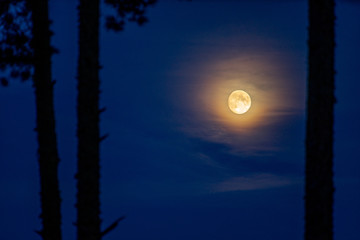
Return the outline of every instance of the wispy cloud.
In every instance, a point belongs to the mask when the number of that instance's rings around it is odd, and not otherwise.
[[[250,190],[264,189],[280,187],[290,185],[297,182],[288,178],[271,174],[261,173],[260,174],[256,174],[248,176],[234,177],[228,179],[219,183],[212,185],[212,191],[215,192],[243,191]]]

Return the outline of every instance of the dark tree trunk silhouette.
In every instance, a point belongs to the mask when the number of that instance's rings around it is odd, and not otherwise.
[[[36,128],[39,146],[38,152],[39,158],[41,207],[42,211],[41,216],[43,229],[37,232],[46,240],[61,240],[61,221],[60,206],[61,202],[58,181],[58,166],[59,162],[55,129],[55,121],[53,99],[53,84],[51,72],[51,57],[54,50],[50,44],[51,34],[48,16],[48,0],[6,0],[0,2],[0,22],[2,26],[0,36],[0,70],[9,70],[10,78],[19,78],[24,81],[30,78],[32,69],[36,103]],[[77,231],[78,238],[87,240],[98,239],[114,229],[124,217],[119,218],[101,232],[99,189],[100,172],[99,155],[99,142],[105,137],[100,137],[99,132],[99,76],[99,0],[80,0],[79,11],[79,48],[78,71],[78,101],[77,105],[78,121],[77,133],[78,139],[78,169],[77,176]],[[155,4],[156,0],[144,0],[140,1],[124,0],[105,0],[105,3],[111,6],[116,10],[117,16],[113,15],[108,16],[106,20],[107,28],[116,31],[122,30],[126,21],[135,22],[142,26],[146,21],[145,12],[146,7]],[[3,86],[7,86],[9,82],[7,77],[1,77],[0,81]]]
[[[100,179],[99,150],[100,135],[99,130],[99,67],[99,0],[80,0],[79,11],[79,46],[78,69],[78,86],[77,113],[78,121],[77,126],[78,148],[78,171],[76,176],[77,180],[77,240],[94,240],[101,239],[100,201],[99,196],[100,192],[99,179]]]
[[[39,232],[44,240],[61,240],[61,219],[60,206],[61,202],[58,181],[58,165],[59,161],[55,128],[55,121],[53,99],[53,84],[51,72],[51,57],[53,51],[50,44],[51,32],[49,28],[50,24],[48,16],[48,0],[30,0],[30,8],[32,12],[33,32],[33,37],[32,41],[34,53],[34,68],[33,81],[35,90],[36,108],[36,129],[39,147],[38,152],[41,192],[40,191],[42,212],[41,215],[43,229]]]
[[[99,59],[99,0],[80,0],[79,11],[79,47],[78,70],[78,89],[77,110],[78,124],[77,128],[78,146],[78,170],[76,175],[77,181],[77,240],[99,240],[106,234],[115,228],[124,217],[121,217],[103,231],[101,231],[100,206],[100,162],[99,143],[106,137],[100,137],[99,123],[100,121],[99,96],[100,91],[99,68],[100,70]],[[144,15],[146,7],[155,4],[156,0],[144,0],[140,1],[124,0],[106,0],[104,1],[116,10],[118,16],[108,16],[107,21],[107,28],[113,30],[118,31],[122,30],[126,20],[136,22],[141,25],[148,21]]]
[[[308,56],[308,87],[307,110],[306,147],[306,171],[305,204],[305,240],[333,240],[333,194],[334,190],[333,179],[333,110],[335,101],[334,90],[334,49],[335,45],[334,34],[334,24],[335,20],[334,5],[334,0],[309,0],[309,36],[308,45],[309,49]]]
[[[51,57],[54,51],[50,44],[51,34],[48,13],[48,0],[11,0],[6,1],[1,1],[0,6],[1,31],[0,50],[1,61],[0,70],[9,70],[11,76],[7,77],[2,77],[1,82],[4,87],[8,85],[8,78],[19,78],[24,81],[32,77],[35,93],[36,115],[36,128],[38,144],[38,156],[40,179],[40,193],[42,229],[38,232],[44,240],[61,240],[61,216],[60,207],[61,203],[58,179],[58,165],[59,161],[55,128],[55,121],[53,99],[53,84],[51,70]]]

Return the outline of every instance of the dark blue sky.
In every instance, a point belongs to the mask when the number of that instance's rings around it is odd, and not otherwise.
[[[305,1],[174,1],[160,0],[156,6],[148,10],[149,23],[142,27],[127,23],[124,33],[101,32],[101,62],[104,67],[101,73],[102,86],[101,105],[107,108],[101,119],[101,132],[111,134],[101,147],[101,189],[103,228],[122,215],[128,216],[106,239],[156,240],[235,239],[258,240],[262,239],[299,240],[303,238],[303,199],[306,75],[307,5]],[[337,98],[335,122],[335,239],[348,240],[358,239],[360,235],[360,170],[359,135],[360,109],[357,91],[360,87],[359,59],[360,53],[360,4],[355,1],[338,1],[336,8],[337,15],[336,34],[336,94]],[[0,88],[0,153],[1,185],[0,212],[0,235],[6,239],[40,239],[33,231],[40,228],[39,185],[36,151],[37,147],[35,132],[34,98],[31,83],[14,82],[7,88]],[[56,80],[55,99],[57,126],[61,162],[60,169],[64,239],[75,239],[75,197],[76,147],[75,128],[77,40],[76,2],[52,0],[51,7],[54,34],[53,43],[61,52],[53,57],[53,73]],[[248,113],[239,116],[231,113],[226,104],[227,94],[236,89],[246,90],[253,99],[252,106]],[[103,16],[109,10],[103,7]]]

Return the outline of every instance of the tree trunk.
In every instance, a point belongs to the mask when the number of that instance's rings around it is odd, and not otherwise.
[[[100,231],[101,220],[100,217],[100,201],[99,196],[100,192],[99,179],[100,181],[99,148],[100,137],[99,134],[99,0],[80,0],[79,11],[79,47],[78,70],[78,89],[77,110],[78,124],[77,128],[78,146],[78,171],[76,176],[77,180],[77,240],[97,240],[101,238]]]
[[[306,175],[305,198],[305,240],[333,240],[333,194],[334,190],[333,181],[333,114],[333,110],[335,101],[334,92],[334,49],[335,45],[334,34],[334,24],[335,20],[334,7],[334,0],[309,0],[309,36],[308,45],[309,49],[308,56],[308,88],[307,111],[306,146]]]
[[[51,32],[49,28],[50,22],[48,16],[48,0],[30,0],[30,7],[32,12],[33,32],[34,68],[33,81],[35,90],[36,108],[36,129],[39,147],[38,153],[40,176],[40,184],[41,208],[42,212],[40,216],[42,220],[43,229],[39,232],[44,240],[61,240],[61,219],[60,206],[61,202],[58,181],[58,165],[59,161],[55,128],[55,121],[53,99],[53,85],[51,73],[51,61],[52,49],[50,43]]]

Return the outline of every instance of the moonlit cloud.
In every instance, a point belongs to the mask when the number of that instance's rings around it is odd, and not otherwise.
[[[174,104],[181,114],[178,119],[182,130],[191,136],[214,142],[230,144],[236,152],[237,151],[255,155],[257,151],[277,151],[278,147],[275,143],[277,132],[282,124],[286,124],[292,117],[301,115],[304,111],[304,94],[305,90],[303,65],[298,63],[298,58],[294,58],[291,52],[282,50],[280,43],[276,40],[263,37],[243,34],[244,35],[225,36],[215,32],[213,37],[199,38],[183,57],[186,61],[182,61],[169,71],[169,78],[173,78],[173,83],[169,87],[169,92],[172,92]],[[252,106],[248,112],[242,115],[237,115],[231,112],[227,104],[227,100],[230,93],[236,89],[244,90],[251,96]]]

